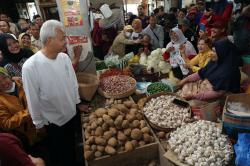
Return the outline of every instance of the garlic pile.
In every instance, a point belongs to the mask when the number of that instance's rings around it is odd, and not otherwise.
[[[169,144],[171,148],[174,152],[178,154],[178,157],[181,161],[193,166],[220,166],[227,165],[232,158],[233,151],[231,145],[228,141],[227,136],[221,134],[221,129],[217,128],[215,123],[207,121],[201,120],[196,122],[188,124],[179,128],[175,131],[170,134]]]
[[[148,101],[143,109],[143,111],[145,115],[151,123],[155,124],[161,127],[168,128],[175,128],[180,126],[184,124],[188,121],[190,120],[190,116],[189,109],[180,107],[172,103],[172,101],[177,97],[167,95],[163,95],[156,98],[152,98],[149,102]]]

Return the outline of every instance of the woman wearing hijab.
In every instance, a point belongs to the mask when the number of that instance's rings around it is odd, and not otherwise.
[[[187,40],[182,32],[179,28],[175,27],[176,28],[171,29],[170,34],[171,42],[167,44],[166,49],[167,49],[166,53],[168,53],[170,57],[169,59],[171,64],[174,75],[179,79],[183,79],[183,75],[187,75],[189,71],[186,69],[184,67],[185,62],[181,56],[180,48],[185,47],[185,54],[188,59],[192,59],[197,54],[193,45]],[[165,59],[167,59],[166,57]]]
[[[26,146],[31,145],[35,142],[37,137],[36,130],[35,126],[33,124],[29,113],[27,108],[27,103],[25,95],[21,81],[13,81],[5,68],[0,67],[0,122],[0,130],[2,130],[6,132],[11,132],[16,134],[22,138],[23,143],[27,144],[28,145]]]
[[[22,66],[27,59],[34,54],[31,50],[23,48],[20,48],[20,46],[16,38],[13,36],[9,34],[1,34],[0,37],[0,49],[2,53],[3,57],[3,61],[1,62],[1,66],[5,68],[8,72],[11,77],[21,77]]]
[[[32,46],[31,40],[31,36],[29,34],[25,33],[21,33],[19,36],[18,40],[21,48],[23,48],[30,49],[33,53],[37,53],[35,52],[39,51],[39,49],[33,45]]]
[[[214,51],[215,51],[214,55],[209,63],[197,73],[195,73],[182,80],[179,84],[180,87],[184,86],[182,90],[182,96],[187,99],[209,100],[218,98],[224,95],[226,92],[237,93],[240,91],[240,72],[239,68],[240,62],[240,57],[236,48],[229,40],[222,40],[214,43]]]

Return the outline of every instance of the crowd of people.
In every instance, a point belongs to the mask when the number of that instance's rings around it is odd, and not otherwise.
[[[82,106],[79,106],[80,100],[78,92],[78,86],[75,74],[82,50],[81,46],[74,47],[73,59],[70,59],[66,53],[66,36],[63,26],[59,21],[53,20],[44,21],[39,15],[35,15],[31,23],[21,17],[15,25],[6,13],[0,13],[0,115],[0,160],[2,165],[35,165],[39,166],[50,165],[75,165],[75,143],[76,126],[80,127],[77,111]],[[186,8],[180,9],[173,7],[166,14],[163,7],[156,8],[149,17],[146,13],[145,5],[138,5],[138,16],[128,12],[124,26],[120,33],[117,27],[102,28],[98,22],[101,18],[96,18],[92,34],[93,50],[96,57],[102,60],[106,54],[113,54],[122,57],[126,54],[132,52],[136,55],[144,54],[149,55],[151,51],[160,48],[167,48],[162,58],[170,63],[174,76],[181,81],[176,86],[183,89],[182,94],[185,99],[212,100],[221,97],[228,93],[238,93],[241,89],[240,85],[241,75],[240,66],[242,65],[241,56],[250,54],[250,7],[248,1],[241,2],[241,7],[233,12],[233,4],[223,0],[215,0],[210,3],[200,0]],[[46,137],[51,159],[48,162],[38,156],[33,157],[31,148]],[[190,92],[189,88],[195,85],[199,91],[194,93],[184,93]]]
[[[242,65],[241,55],[249,55],[250,51],[249,30],[249,16],[250,7],[247,1],[242,2],[240,8],[233,9],[233,3],[226,0],[218,0],[208,3],[204,1],[200,0],[186,8],[179,9],[171,7],[169,13],[165,13],[162,6],[155,9],[153,13],[149,16],[145,15],[146,11],[143,5],[138,5],[138,16],[130,12],[127,15],[126,25],[123,30],[115,37],[113,43],[110,48],[108,54],[118,55],[122,57],[128,53],[132,52],[136,55],[142,53],[146,43],[147,52],[160,48],[165,48],[168,50],[163,54],[164,59],[170,63],[174,76],[181,81],[178,86],[183,87],[184,91],[189,91],[190,85],[183,86],[190,82],[198,82],[200,87],[204,87],[200,80],[204,80],[208,90],[200,88],[202,93],[190,95],[183,93],[183,96],[187,99],[212,100],[221,97],[226,94],[240,92],[240,88],[241,74],[240,69]]]
[[[76,142],[75,134],[81,135],[81,131],[75,132],[80,125],[80,117],[77,113],[77,105],[80,101],[77,82],[75,72],[82,50],[82,46],[74,46],[74,58],[70,59],[68,55],[63,52],[67,52],[66,45],[67,41],[64,29],[63,24],[55,20],[49,20],[44,22],[39,15],[34,16],[33,22],[29,23],[24,19],[19,19],[17,25],[10,22],[7,14],[0,13],[0,50],[1,54],[0,69],[0,136],[1,143],[0,148],[0,160],[2,165],[25,166],[63,165],[67,166],[76,164],[75,158],[76,154],[75,147]]]

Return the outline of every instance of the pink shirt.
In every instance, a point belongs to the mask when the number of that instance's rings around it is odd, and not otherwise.
[[[201,91],[197,94],[194,96],[193,97],[194,99],[203,100],[208,100],[212,99],[217,98],[223,95],[225,93],[222,91],[218,91],[211,90],[207,91]],[[190,82],[194,82],[200,80],[200,77],[198,73],[193,73],[195,74],[189,75],[189,76],[185,78],[188,84],[189,81]]]

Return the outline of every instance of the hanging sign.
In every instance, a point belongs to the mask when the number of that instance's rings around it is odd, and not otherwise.
[[[63,12],[64,24],[67,27],[77,26],[81,26],[83,25],[83,21],[80,10],[80,0],[61,0],[62,12]]]

